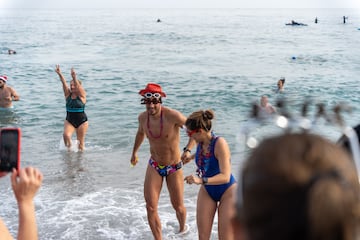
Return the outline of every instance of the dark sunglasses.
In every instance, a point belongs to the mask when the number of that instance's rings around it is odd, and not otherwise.
[[[153,103],[154,105],[159,103],[163,103],[162,102],[161,98],[145,98],[141,99],[141,104],[149,104]]]

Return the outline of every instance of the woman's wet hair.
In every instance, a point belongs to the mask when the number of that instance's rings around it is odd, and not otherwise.
[[[335,144],[317,135],[306,133],[288,133],[283,135],[271,137],[265,140],[251,152],[242,169],[238,193],[237,210],[238,217],[245,227],[249,239],[254,240],[276,239],[281,240],[289,239],[296,240],[347,240],[359,238],[360,210],[360,186],[355,167],[348,153]]]
[[[210,131],[212,127],[212,120],[214,117],[214,111],[210,109],[206,110],[200,110],[192,113],[187,119],[185,123],[186,128],[190,130],[202,129],[206,131]]]

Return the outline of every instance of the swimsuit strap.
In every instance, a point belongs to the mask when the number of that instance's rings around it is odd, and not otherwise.
[[[161,108],[160,123],[160,134],[158,136],[154,136],[150,128],[149,119],[149,114],[148,112],[147,122],[147,126],[149,133],[151,136],[152,137],[156,139],[161,137],[163,128],[163,113]]]

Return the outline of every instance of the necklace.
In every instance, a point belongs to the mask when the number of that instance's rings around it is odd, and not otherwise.
[[[209,144],[207,148],[207,152],[205,152],[203,147],[203,143],[199,143],[200,150],[197,154],[198,159],[197,163],[198,169],[196,170],[197,174],[199,177],[203,177],[206,176],[206,169],[207,169],[206,165],[208,165],[208,161],[209,162],[212,155],[212,151],[215,140],[214,142],[214,136],[212,136]]]
[[[154,138],[157,139],[161,137],[163,128],[163,113],[161,110],[160,119],[160,134],[158,136],[154,136],[150,128],[149,119],[149,112],[148,115],[147,122],[147,126],[149,133],[153,139]]]

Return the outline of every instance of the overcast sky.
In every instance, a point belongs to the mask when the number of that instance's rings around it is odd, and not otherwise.
[[[0,8],[360,8],[360,0],[0,0]]]

